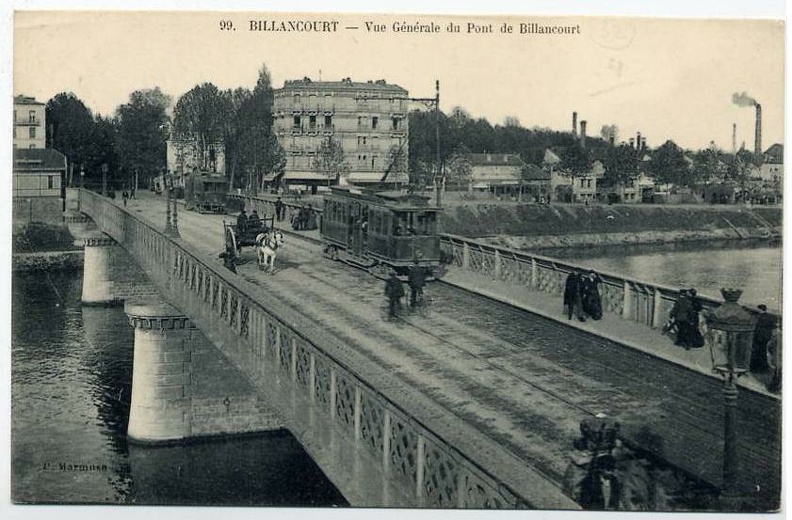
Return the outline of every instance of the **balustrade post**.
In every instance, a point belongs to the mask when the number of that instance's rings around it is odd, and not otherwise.
[[[498,249],[495,250],[494,259],[494,277],[497,281],[498,280],[500,279],[501,267],[501,257],[500,253]]]
[[[335,420],[336,410],[336,395],[337,377],[335,369],[331,367],[330,372],[330,394],[329,398],[330,414],[330,420],[333,421]]]
[[[423,507],[425,498],[423,480],[424,482],[425,462],[425,439],[423,435],[419,433],[418,436],[416,451],[416,498],[419,507]]]
[[[532,257],[531,260],[531,278],[530,287],[532,291],[537,290],[538,286],[538,269],[536,259]]]
[[[281,356],[281,330],[279,326],[276,326],[275,331],[275,337],[274,350],[275,350],[274,354],[275,368],[278,370],[282,363]]]
[[[661,326],[662,316],[661,318],[662,306],[662,294],[659,288],[655,286],[654,290],[653,305],[653,310],[651,324],[652,328],[657,328]]]
[[[313,351],[311,351],[309,360],[310,364],[309,371],[309,398],[311,403],[315,403],[315,397],[316,393],[315,389],[316,385],[316,360],[315,355]]]
[[[623,303],[622,318],[630,320],[632,317],[632,291],[629,282],[626,280],[624,280],[623,291]]]
[[[386,407],[383,416],[382,440],[383,452],[383,459],[382,461],[384,472],[387,476],[390,470],[390,463],[391,459],[390,455],[391,447],[391,411]]]
[[[291,351],[290,368],[291,378],[293,382],[297,380],[297,342],[295,337],[291,337]]]
[[[359,441],[361,437],[361,423],[362,401],[362,393],[359,385],[355,385],[354,416],[354,437],[355,441]]]
[[[269,333],[268,326],[269,324],[266,315],[262,315],[261,319],[261,323],[263,334],[261,341],[261,346],[262,354],[261,356],[262,360],[266,360],[268,347],[269,347]]]
[[[463,242],[462,247],[463,248],[462,255],[462,268],[465,270],[469,269],[470,257],[469,246],[467,242]]]

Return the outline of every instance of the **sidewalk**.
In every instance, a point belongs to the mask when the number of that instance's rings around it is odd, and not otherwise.
[[[568,320],[563,311],[563,295],[530,291],[527,287],[496,280],[481,274],[452,267],[441,280],[446,283],[473,292],[577,329],[594,334],[603,338],[635,349],[714,378],[720,379],[712,370],[711,355],[708,347],[686,350],[682,347],[674,345],[673,339],[660,331],[639,323],[622,319],[616,315],[606,313],[601,320],[597,321],[591,319],[581,322],[576,319]],[[769,375],[756,376],[749,373],[739,378],[737,385],[780,400],[780,396],[766,390],[766,379]]]

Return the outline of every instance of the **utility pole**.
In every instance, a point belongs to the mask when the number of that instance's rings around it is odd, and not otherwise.
[[[436,169],[434,182],[436,194],[436,203],[439,208],[441,205],[441,197],[440,193],[441,187],[440,162],[440,120],[439,101],[440,97],[439,90],[439,80],[436,80],[436,95],[432,98],[408,98],[409,101],[421,102],[428,108],[434,108],[436,124]]]

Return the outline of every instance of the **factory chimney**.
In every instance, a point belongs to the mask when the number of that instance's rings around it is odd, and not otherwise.
[[[641,150],[646,150],[646,136],[642,137],[641,146]]]
[[[572,115],[572,133],[574,137],[577,137],[577,121],[578,115],[576,111],[574,111]]]
[[[737,127],[736,123],[733,123],[732,142],[732,151],[735,155],[737,151],[736,144],[736,131]]]
[[[585,148],[586,146],[586,127],[587,123],[584,119],[580,123],[580,141],[581,147]]]
[[[641,144],[642,140],[641,139],[641,133],[640,131],[636,133],[636,150],[641,150]]]
[[[762,113],[761,106],[758,102],[755,106],[756,113],[755,132],[755,154],[759,157],[762,153]]]
[[[629,145],[631,148],[635,148],[635,139],[633,138],[629,138]]]

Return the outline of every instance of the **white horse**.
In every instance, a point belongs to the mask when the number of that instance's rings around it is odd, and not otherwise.
[[[278,248],[280,248],[284,241],[282,232],[278,230],[273,230],[268,232],[258,234],[255,240],[257,255],[257,260],[259,269],[265,269],[270,272],[274,272],[274,266]]]

